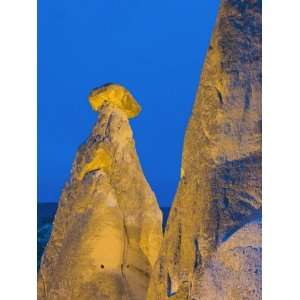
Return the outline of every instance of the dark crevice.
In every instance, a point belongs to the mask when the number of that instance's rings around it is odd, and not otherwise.
[[[216,88],[217,93],[220,104],[223,105],[224,104],[223,97],[220,91]]]
[[[110,130],[111,126],[112,118],[113,117],[111,113],[110,116],[109,116],[105,130],[105,138],[109,138],[110,134]]]
[[[103,137],[102,139],[101,135],[98,134],[92,137],[92,144],[96,144],[103,141]]]
[[[124,280],[125,286],[125,293],[126,299],[128,299],[129,291],[129,287],[128,280],[126,275],[126,271],[124,270],[125,264],[128,269],[127,259],[128,251],[129,237],[125,220],[125,218],[123,215],[123,228],[125,236],[124,240],[123,249],[123,255],[122,259],[123,263],[121,265],[121,270],[122,276]]]
[[[245,110],[249,110],[251,101],[252,94],[252,90],[250,85],[246,90],[246,92],[244,100],[244,108]]]
[[[215,206],[216,212],[216,226],[215,241],[215,245],[218,245],[219,241],[220,229],[220,214],[218,206]]]
[[[201,267],[202,260],[201,262],[201,257],[199,245],[198,239],[196,239],[194,240],[195,252],[195,256],[194,269],[197,269],[200,265]]]
[[[226,209],[227,208],[228,208],[230,202],[228,198],[225,196],[224,197],[221,203],[222,208]]]
[[[87,177],[85,176],[93,175],[97,172],[101,170],[100,168],[96,168],[94,169],[89,171],[84,174],[83,178]]]
[[[170,276],[168,272],[167,277],[167,296],[170,297],[176,294],[177,293],[172,290],[172,281]]]
[[[178,234],[176,242],[176,250],[174,256],[174,262],[177,263],[178,263],[179,259],[179,255],[181,247],[182,231],[182,226],[180,222],[178,225]]]

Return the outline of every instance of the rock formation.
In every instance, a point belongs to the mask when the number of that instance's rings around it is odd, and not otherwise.
[[[228,254],[228,243],[222,244],[231,234],[247,223],[259,218],[261,207],[261,43],[261,0],[222,0],[217,22],[208,51],[195,102],[185,137],[182,163],[181,178],[169,217],[160,256],[152,275],[147,300],[179,299],[224,299],[228,300],[249,299],[260,299],[259,291],[260,273],[258,272],[254,281],[256,295],[247,299],[239,296],[230,297],[226,294],[213,298],[201,296],[201,282],[207,278],[214,255],[217,255],[217,262]],[[231,285],[239,284],[237,279]],[[252,258],[256,255],[249,254]]]
[[[86,143],[80,147],[73,165],[71,178],[63,190],[55,218],[52,234],[42,259],[38,279],[38,299],[53,300],[91,300],[95,299],[124,300],[138,300],[145,299],[151,271],[156,261],[161,244],[162,236],[162,215],[155,197],[144,176],[136,152],[134,142],[128,119],[137,115],[140,111],[140,107],[129,92],[119,85],[109,84],[93,91],[89,98],[92,108],[100,113],[99,119]]]
[[[261,299],[261,255],[262,251],[261,244],[261,222],[254,222],[244,226],[235,233],[219,247],[208,263],[199,280],[195,282],[191,294],[191,299],[200,299],[211,300],[230,299],[234,300],[239,299]]]

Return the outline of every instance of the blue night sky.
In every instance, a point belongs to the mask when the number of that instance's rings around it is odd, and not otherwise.
[[[93,88],[109,82],[121,83],[130,90],[142,107],[142,113],[131,121],[140,160],[146,177],[156,194],[161,206],[170,206],[176,190],[179,178],[184,132],[191,112],[200,73],[216,17],[219,0],[149,0],[38,0],[38,201],[45,202],[58,201],[61,191],[70,174],[71,166],[78,148],[88,137],[97,118],[97,114],[91,110],[86,97]]]

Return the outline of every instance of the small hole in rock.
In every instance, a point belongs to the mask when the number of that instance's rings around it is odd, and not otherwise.
[[[104,269],[104,265],[102,264],[101,263],[101,268]]]

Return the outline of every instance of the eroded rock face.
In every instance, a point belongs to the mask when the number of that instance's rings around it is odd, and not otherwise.
[[[160,257],[153,273],[148,294],[148,300],[179,299],[191,299],[191,293],[201,273],[207,266],[218,247],[230,234],[247,223],[257,218],[261,210],[261,0],[222,0],[216,25],[207,55],[191,118],[185,136],[181,174],[181,178],[169,217]],[[223,298],[230,300],[243,299],[242,298]]]
[[[38,282],[38,299],[72,300],[77,299],[83,300],[102,299],[118,300],[122,299],[131,300],[138,300],[145,299],[151,272],[157,258],[162,238],[162,215],[155,197],[144,176],[138,159],[130,126],[128,120],[128,109],[130,100],[126,99],[126,111],[119,105],[114,104],[121,100],[113,98],[114,93],[106,85],[105,92],[111,92],[107,99],[97,106],[100,115],[91,135],[85,144],[80,147],[73,165],[71,178],[65,187],[60,200],[50,240],[42,259]],[[137,114],[136,106],[134,102],[132,114]],[[120,93],[114,95],[119,98]],[[102,96],[100,91],[97,96]]]
[[[240,299],[260,300],[262,295],[261,276],[262,272],[261,261],[262,248],[261,247],[261,222],[253,222],[244,226],[236,232],[218,248],[199,277],[195,279],[191,293],[191,299],[199,300]]]

